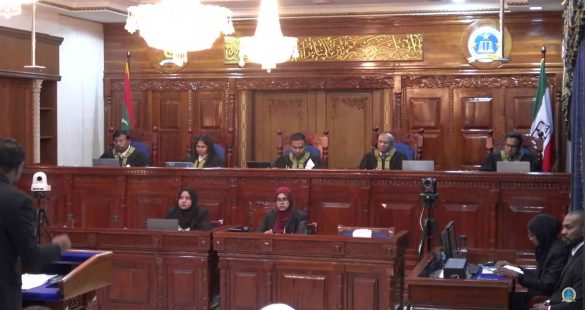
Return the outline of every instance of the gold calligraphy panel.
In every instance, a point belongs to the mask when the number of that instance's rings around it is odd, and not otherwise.
[[[344,61],[418,61],[423,60],[423,34],[381,34],[379,35],[354,35],[332,36],[299,37],[298,42],[299,58],[290,61],[305,62]],[[239,63],[239,38],[235,37],[225,37],[224,63],[228,64]]]

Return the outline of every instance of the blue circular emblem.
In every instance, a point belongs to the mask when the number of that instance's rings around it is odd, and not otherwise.
[[[501,58],[502,53],[501,48],[501,35],[499,30],[491,26],[484,26],[478,28],[471,33],[468,40],[468,50],[471,56],[468,60],[470,62],[478,61],[482,62],[486,62]]]
[[[562,302],[575,302],[576,298],[576,292],[573,288],[569,287],[566,287],[562,292]]]

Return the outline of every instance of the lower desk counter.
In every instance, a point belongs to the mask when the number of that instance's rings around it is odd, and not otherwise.
[[[112,285],[99,291],[97,295],[100,309],[209,309],[212,298],[219,290],[218,282],[217,257],[211,250],[211,232],[172,232],[137,230],[105,229],[71,229],[53,228],[49,230],[53,234],[67,233],[71,239],[74,249],[110,250],[114,252],[112,263]]]
[[[464,280],[431,278],[424,275],[426,268],[434,263],[436,250],[431,253],[427,253],[409,274],[406,279],[408,294],[407,298],[412,309],[508,309],[509,294],[513,288],[513,280],[484,280],[470,279]],[[515,252],[507,250],[481,249],[469,249],[467,259],[473,263],[482,263],[490,261],[506,260],[511,262],[515,262]]]
[[[404,255],[408,245],[407,232],[402,230],[390,238],[371,239],[355,238],[333,235],[283,235],[218,231],[213,234],[213,247],[219,257],[221,304],[223,310],[248,309],[258,309],[270,303],[279,302],[287,303],[296,309],[344,309],[348,310],[379,309],[394,309],[402,304],[404,285]]]

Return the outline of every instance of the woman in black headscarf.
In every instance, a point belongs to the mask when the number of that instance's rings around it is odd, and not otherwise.
[[[197,206],[197,195],[194,189],[190,188],[182,188],[179,193],[177,200],[176,206],[169,210],[166,216],[167,219],[178,219],[179,226],[178,230],[186,231],[195,230],[202,230],[206,231],[211,229],[211,224],[208,218],[208,210]]]
[[[513,292],[510,298],[509,309],[529,309],[529,302],[532,297],[538,295],[551,295],[561,276],[562,271],[568,257],[568,250],[561,241],[557,238],[561,229],[561,222],[557,218],[547,214],[539,214],[532,218],[527,224],[528,232],[528,238],[532,241],[535,246],[535,256],[537,264],[536,270],[521,268],[522,274],[502,267],[510,264],[504,261],[499,262],[495,265],[500,268],[496,270],[496,274],[504,275],[510,278],[516,278],[519,284],[527,288],[528,292]]]

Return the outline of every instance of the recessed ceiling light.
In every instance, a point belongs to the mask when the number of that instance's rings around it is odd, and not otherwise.
[[[335,1],[329,0],[313,0],[313,3],[316,4],[331,4]]]
[[[452,3],[457,3],[455,4],[463,3],[466,1],[464,0],[451,0]]]
[[[528,8],[530,9],[528,10],[542,10],[542,6],[532,6]]]

